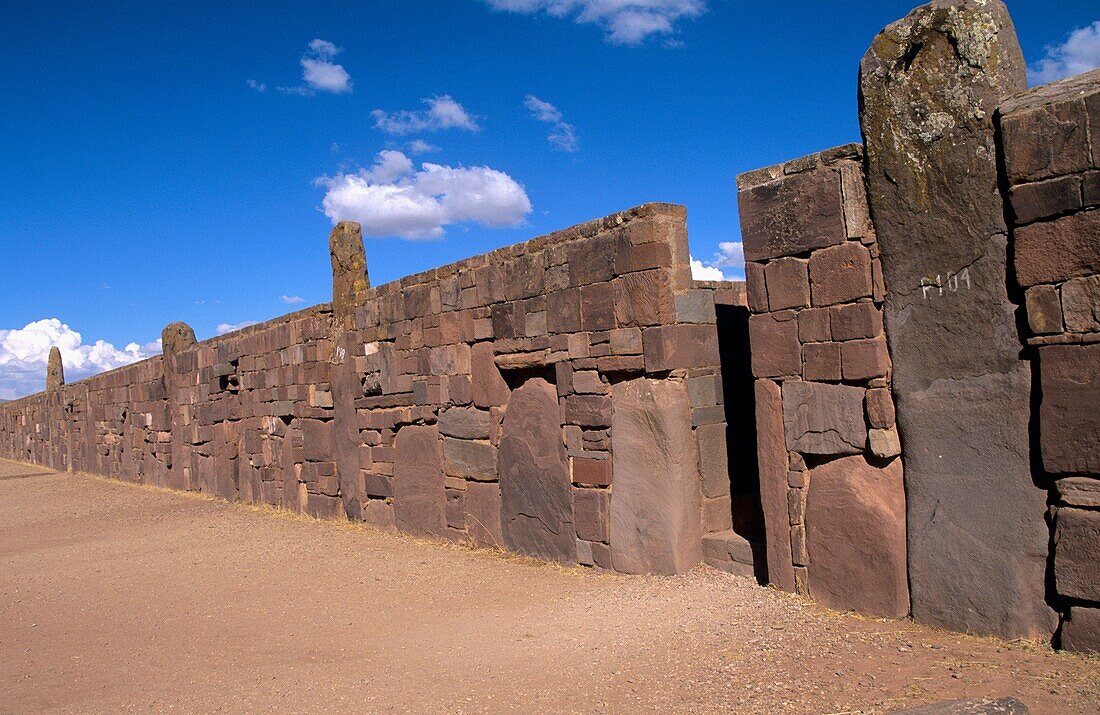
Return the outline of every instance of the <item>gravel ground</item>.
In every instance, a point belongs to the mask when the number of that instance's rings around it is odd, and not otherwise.
[[[1039,713],[1094,713],[1100,710],[1100,659],[1053,652],[1044,645],[964,636],[901,622],[836,613],[706,567],[678,577],[630,577],[548,565],[515,557],[166,491],[0,461],[0,712],[251,712],[613,712],[872,713],[950,698],[1013,695]]]

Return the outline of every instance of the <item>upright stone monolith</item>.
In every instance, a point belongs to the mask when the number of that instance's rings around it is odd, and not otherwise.
[[[349,221],[342,221],[333,228],[329,238],[329,246],[333,276],[333,309],[336,316],[341,321],[354,311],[357,294],[370,287],[361,232],[361,224]]]
[[[1011,637],[1049,637],[1054,615],[1044,602],[1044,570],[1049,535],[1044,519],[1046,493],[1032,483],[1029,452],[1030,372],[1021,350],[1006,285],[1006,228],[996,160],[994,114],[1002,98],[1026,88],[1025,65],[1010,17],[1000,0],[935,0],[881,31],[862,61],[860,71],[860,119],[865,143],[869,197],[887,290],[885,320],[894,369],[894,391],[903,443],[908,514],[909,570],[913,616],[921,621],[960,630]]]
[[[196,344],[196,337],[193,329],[184,322],[175,322],[166,326],[162,331],[161,341],[164,365],[164,379],[172,430],[171,453],[166,487],[184,490],[192,488],[191,473],[191,448],[181,436],[185,425],[185,408],[180,396],[180,389],[186,386],[186,378],[180,374],[188,371],[179,367],[179,353]]]
[[[359,437],[355,399],[363,396],[352,358],[363,345],[349,331],[352,327],[354,312],[358,302],[358,294],[370,288],[360,223],[344,221],[337,224],[330,233],[329,246],[333,278],[332,304],[335,320],[333,340],[334,350],[331,373],[334,414],[336,424],[335,455],[341,495],[347,517],[359,521],[362,517],[359,487],[360,472]]]
[[[48,360],[46,382],[46,392],[52,392],[60,388],[65,384],[63,364],[61,354],[59,348],[55,346],[50,349]]]

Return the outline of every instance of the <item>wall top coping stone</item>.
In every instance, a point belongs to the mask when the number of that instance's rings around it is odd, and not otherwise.
[[[1015,112],[1024,111],[1048,104],[1066,101],[1100,92],[1100,68],[1085,73],[1035,87],[1009,97],[1000,104],[999,111],[1002,116]]]
[[[829,149],[774,165],[741,173],[736,178],[738,190],[746,190],[790,175],[797,174],[835,164],[843,160],[863,160],[863,145],[859,143],[852,143]]]

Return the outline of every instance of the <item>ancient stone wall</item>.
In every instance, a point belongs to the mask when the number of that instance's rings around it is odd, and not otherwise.
[[[702,534],[730,529],[731,514],[714,299],[735,302],[733,284],[693,283],[688,267],[685,214],[681,207],[651,204],[375,288],[368,288],[357,226],[342,223],[333,233],[334,302],[198,344],[179,323],[165,329],[165,356],[0,407],[2,455],[239,500],[262,502],[322,517],[360,519],[380,528],[461,539],[567,563],[595,565],[627,572],[677,573],[700,561]]]
[[[1036,479],[1050,490],[1050,513],[1053,531],[1053,602],[1062,614],[1060,644],[1069,649],[1100,650],[1100,74],[1100,70],[1029,90],[1002,103],[999,114],[1004,180],[1010,199],[1014,245],[1013,264],[1016,281],[1025,293],[1026,319],[1025,336],[1038,366],[1038,379],[1033,389],[1033,424],[1037,425]]]
[[[738,176],[746,269],[753,373],[757,377],[755,398],[761,499],[765,523],[768,578],[777,587],[806,594],[833,607],[889,616],[905,615],[910,611],[906,575],[905,504],[899,442],[890,387],[891,364],[883,331],[882,307],[884,292],[875,233],[869,218],[859,145],[851,145]]]

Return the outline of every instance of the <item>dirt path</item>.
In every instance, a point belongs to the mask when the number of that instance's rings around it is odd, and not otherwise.
[[[0,712],[232,711],[489,712],[882,712],[895,707],[955,697],[1015,695],[1038,713],[1096,712],[1100,704],[1100,660],[1052,652],[1042,647],[948,634],[912,625],[836,614],[708,568],[675,578],[629,577],[567,569],[205,499],[0,462]]]

